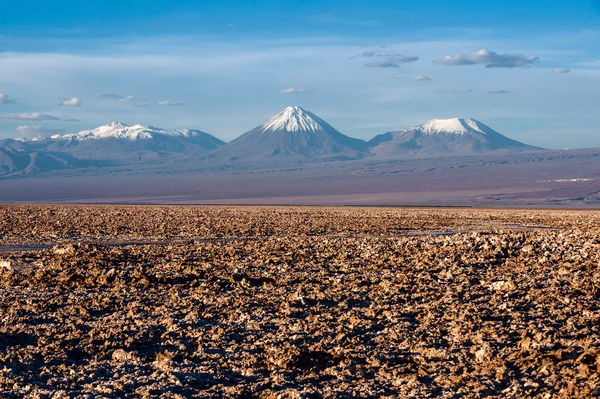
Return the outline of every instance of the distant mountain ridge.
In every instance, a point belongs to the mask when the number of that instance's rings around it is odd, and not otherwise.
[[[113,159],[127,161],[149,160],[184,154],[188,155],[208,152],[225,144],[222,140],[202,131],[191,129],[164,129],[150,126],[136,125],[130,126],[120,122],[114,122],[91,130],[87,130],[77,133],[51,136],[49,139],[41,140],[39,144],[45,144],[47,149],[54,151],[65,152],[81,158],[92,159]]]
[[[19,174],[23,174],[27,175],[37,173],[70,169],[84,168],[94,166],[104,166],[108,164],[104,162],[95,162],[87,160],[81,160],[65,153],[56,153],[39,147],[33,142],[26,142],[10,139],[0,140],[0,175]]]
[[[506,137],[475,119],[434,119],[415,127],[381,134],[367,142],[344,135],[315,114],[300,107],[295,106],[286,108],[260,125],[228,143],[200,130],[188,129],[168,129],[139,125],[130,126],[120,122],[113,122],[106,125],[72,134],[62,134],[27,140],[0,140],[0,175],[25,174],[93,167],[120,166],[120,170],[171,172],[179,170],[215,170],[260,167],[280,167],[303,163],[385,158],[390,159],[430,156],[474,155],[495,152],[517,152],[538,150],[538,148],[524,144]]]
[[[412,128],[384,133],[375,137],[368,142],[369,151],[376,157],[394,158],[404,156],[427,155],[439,156],[454,155],[473,155],[501,151],[526,151],[540,149],[511,139],[499,133],[482,123],[474,119],[467,119],[454,118],[450,119],[434,119]]]

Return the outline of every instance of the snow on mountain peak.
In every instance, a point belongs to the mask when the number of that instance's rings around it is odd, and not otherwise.
[[[128,125],[121,122],[115,121],[104,126],[117,129],[121,129],[129,127]]]
[[[477,121],[473,119],[468,119],[453,118],[449,119],[433,119],[416,128],[427,134],[467,134],[475,132],[483,134],[487,133],[480,127],[481,124]]]
[[[265,122],[261,127],[262,132],[283,130],[290,132],[297,132],[301,131],[312,132],[322,131],[324,130],[317,117],[309,112],[300,107],[294,106],[292,107],[288,107],[278,114]]]
[[[189,137],[195,136],[201,134],[199,131],[186,129],[164,129],[152,126],[148,127],[138,124],[130,126],[120,122],[113,122],[91,130],[86,130],[73,134],[54,135],[50,138],[57,140],[64,140],[75,139],[80,141],[102,139],[117,139],[134,141],[135,140],[145,140],[152,139],[157,135],[163,135]]]

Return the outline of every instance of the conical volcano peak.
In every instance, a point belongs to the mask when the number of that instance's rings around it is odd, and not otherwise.
[[[485,125],[473,119],[450,118],[452,119],[433,119],[417,127],[418,129],[427,134],[457,134],[480,133],[485,134]]]
[[[298,106],[290,106],[275,116],[266,121],[261,127],[262,132],[271,131],[306,132],[315,132],[324,130],[320,118]]]
[[[351,138],[339,132],[325,121],[314,114],[298,106],[289,106],[262,124],[238,137],[213,153],[216,158],[219,154],[224,157],[225,162],[248,160],[254,160],[261,163],[274,165],[279,163],[300,162],[310,159],[330,160],[355,159],[363,157],[366,153],[366,143],[362,140]]]

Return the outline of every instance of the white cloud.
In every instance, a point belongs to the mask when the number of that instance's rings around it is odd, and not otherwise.
[[[313,92],[315,91],[314,89],[294,88],[289,88],[281,90],[280,89],[280,93],[284,94],[288,94],[303,93]]]
[[[493,51],[483,49],[470,54],[463,53],[456,55],[447,55],[432,62],[438,65],[459,66],[466,65],[485,64],[487,68],[502,67],[506,68],[527,67],[539,61],[539,57],[528,57],[521,54],[499,54]]]
[[[17,102],[8,95],[4,93],[0,93],[0,104],[6,104],[15,103]]]
[[[43,113],[37,112],[35,113],[28,113],[12,114],[8,114],[0,115],[0,119],[9,120],[35,120],[39,121],[44,120],[60,120],[56,116]]]
[[[413,78],[414,81],[428,81],[432,80],[429,76],[419,75],[415,76]]]
[[[76,97],[72,97],[68,99],[66,99],[58,104],[62,106],[76,107],[80,107],[82,104],[82,100]]]
[[[553,72],[553,73],[558,74],[563,74],[570,73],[570,69],[566,68],[556,68]]]
[[[51,129],[47,128],[42,125],[21,125],[23,126],[18,126],[15,130],[22,138],[29,139],[35,138],[48,137],[56,134],[60,134],[64,133],[64,129]]]
[[[457,55],[447,55],[432,62],[435,64],[442,65],[456,66],[467,65],[473,65],[479,63],[476,61],[471,59],[471,55],[467,54],[461,54]]]
[[[157,103],[158,105],[167,106],[182,106],[186,104],[182,102],[181,102],[165,100],[166,101],[160,101]]]

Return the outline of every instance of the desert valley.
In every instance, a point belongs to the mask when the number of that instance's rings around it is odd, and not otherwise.
[[[515,141],[472,119],[435,119],[415,127],[381,134],[366,142],[343,135],[318,116],[299,107],[288,107],[258,127],[227,143],[207,133],[196,130],[173,130],[137,125],[130,126],[116,122],[80,133],[18,140],[0,140],[1,185],[0,202],[36,202],[41,198],[54,202],[164,203],[311,204],[367,205],[544,206],[593,207],[600,203],[600,149],[562,150],[545,150]]]
[[[243,399],[431,398],[448,399],[600,399],[600,80],[600,0],[455,0],[289,0],[0,1],[0,399],[238,398]]]

